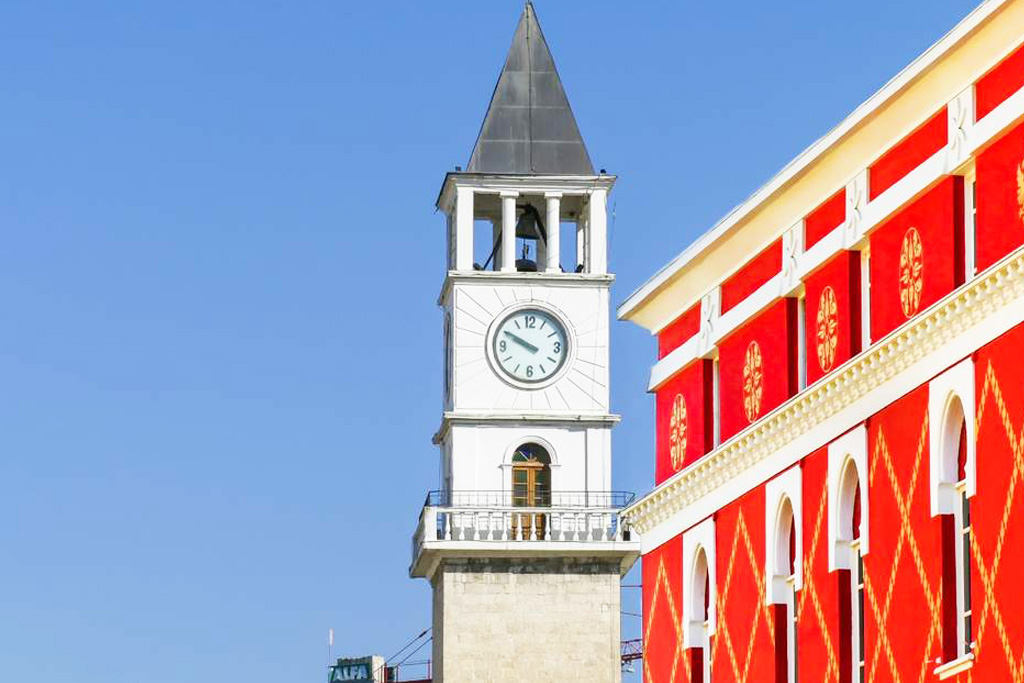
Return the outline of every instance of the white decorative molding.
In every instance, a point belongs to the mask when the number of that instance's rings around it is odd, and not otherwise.
[[[696,357],[704,357],[714,352],[721,303],[721,287],[716,287],[702,297],[701,304],[701,320],[696,351]]]
[[[955,487],[958,480],[957,461],[961,421],[965,422],[967,430],[966,487],[968,497],[976,493],[975,372],[973,358],[968,358],[939,375],[929,383],[928,409],[929,413],[929,461],[930,511],[932,516],[954,513],[957,502]]]
[[[860,539],[860,555],[867,555],[869,550],[869,533],[870,527],[868,473],[868,446],[866,425],[862,423],[828,445],[827,485],[828,497],[828,570],[854,568],[851,542],[855,537]],[[846,519],[852,516],[854,503],[853,496],[854,490],[846,478],[851,462],[856,472],[860,502],[860,523],[859,536],[849,537],[843,527]]]
[[[702,357],[698,350],[701,339],[699,335],[695,335],[668,354],[658,363],[653,366],[650,373],[648,385],[648,391],[654,391],[694,360]],[[714,350],[714,344],[709,344],[709,350]]]
[[[677,473],[625,511],[630,524],[642,534],[645,551],[663,543],[826,444],[907,392],[907,388],[927,382],[938,368],[949,367],[1024,320],[1024,249],[1018,249],[902,326],[685,469]]]
[[[846,221],[798,257],[797,277],[803,278],[826,262],[842,249],[860,250],[865,247],[867,234],[918,197],[954,170],[963,173],[973,154],[1006,128],[1024,117],[1024,87],[999,105],[975,126],[973,122],[973,86],[949,102],[951,122],[955,120],[956,136],[963,138],[956,151],[950,146],[938,151],[874,199],[868,203],[868,170],[861,171],[846,187]],[[703,337],[697,349],[691,347],[673,358],[672,365],[677,371],[698,357],[712,357],[715,353],[713,345],[747,322],[753,315],[769,306],[786,286],[784,274],[780,273],[726,313],[717,317],[711,345]],[[672,376],[671,368],[659,367],[667,358],[655,363],[651,372],[651,385],[657,376],[659,385]],[[972,108],[968,115],[963,110],[969,103]],[[720,297],[720,286],[713,290]]]
[[[804,221],[800,220],[789,228],[782,236],[782,264],[780,276],[778,296],[783,297],[792,295],[801,287],[799,262],[804,250],[804,240],[805,228]]]
[[[947,107],[948,142],[947,147],[947,172],[952,172],[969,159],[968,137],[975,122],[975,98],[974,85],[972,84],[950,101]]]
[[[863,169],[846,185],[846,218],[841,227],[842,233],[842,246],[846,249],[853,249],[863,238],[867,231],[864,219],[865,210],[868,203],[868,182],[869,174],[868,169]]]
[[[939,665],[933,669],[933,674],[940,680],[944,680],[966,671],[972,668],[975,660],[975,656],[973,652],[961,656],[949,662]]]
[[[685,647],[698,647],[702,640],[704,622],[694,613],[695,585],[694,573],[699,551],[704,551],[707,563],[708,581],[708,622],[707,635],[714,635],[716,623],[716,540],[714,519],[710,517],[683,533],[683,574],[682,597],[683,643]]]
[[[794,588],[799,591],[802,587],[802,560],[803,556],[802,533],[803,512],[802,507],[802,469],[796,464],[766,483],[765,490],[765,604],[788,604],[790,590],[787,584],[787,572],[779,571],[788,568],[780,566],[779,558],[782,550],[788,551],[788,542],[784,542],[779,535],[783,530],[780,517],[783,511],[783,503],[788,500],[792,511],[793,521],[793,531],[795,535]]]

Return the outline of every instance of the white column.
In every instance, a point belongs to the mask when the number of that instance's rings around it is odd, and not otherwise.
[[[455,231],[456,247],[455,269],[459,271],[471,271],[473,266],[473,256],[474,200],[472,188],[464,187],[458,187],[456,197],[456,226]]]
[[[560,272],[560,205],[561,193],[546,193],[547,210],[546,215],[547,247],[546,272]]]
[[[588,250],[587,243],[589,232],[587,228],[588,222],[588,218],[584,215],[578,215],[576,225],[576,264],[577,272],[585,272],[587,269],[587,256]]]
[[[515,252],[516,204],[517,192],[501,192],[502,206],[502,234],[501,257],[501,272],[512,272],[516,271],[515,260]]]
[[[588,227],[589,237],[588,241],[589,251],[587,263],[589,273],[602,274],[607,271],[607,220],[606,213],[607,189],[594,189],[591,195],[589,203],[589,214]]]

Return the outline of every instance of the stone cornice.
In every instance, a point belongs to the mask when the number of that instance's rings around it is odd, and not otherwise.
[[[623,514],[634,529],[644,534],[688,508],[697,506],[705,516],[715,511],[704,504],[713,496],[724,502],[721,488],[740,479],[755,485],[782,470],[757,472],[753,479],[748,475],[780,461],[776,456],[827,420],[838,417],[901,373],[986,323],[995,323],[986,339],[1017,322],[1015,316],[999,315],[1008,311],[1011,304],[1024,302],[1024,250],[1018,250],[934,304],[921,314],[876,343],[829,375],[797,395],[687,468],[679,472],[625,510]],[[793,463],[811,451],[790,454]],[[852,418],[842,429],[850,429],[860,420]],[[737,497],[749,489],[728,492]]]

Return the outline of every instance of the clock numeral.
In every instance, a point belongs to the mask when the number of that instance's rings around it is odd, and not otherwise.
[[[560,353],[561,349],[561,344],[558,340],[554,342],[553,352],[557,354]]]
[[[532,364],[531,366],[527,366],[526,371],[526,375],[527,377],[532,378],[534,373]]]
[[[501,340],[499,343],[499,348],[500,352],[505,352],[507,348],[507,344],[505,340]]]
[[[534,329],[536,325],[536,315],[526,315],[524,320],[526,329]]]

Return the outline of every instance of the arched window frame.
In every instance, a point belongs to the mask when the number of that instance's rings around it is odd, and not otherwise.
[[[699,554],[703,551],[707,562],[708,609],[707,630],[708,637],[714,636],[716,624],[716,600],[717,596],[716,575],[716,551],[714,518],[709,518],[683,533],[683,644],[685,649],[703,646],[704,622],[696,610],[694,583]]]
[[[975,374],[973,360],[968,358],[942,373],[929,383],[929,455],[932,516],[948,516],[943,523],[943,551],[944,575],[955,576],[955,590],[943,597],[952,601],[943,606],[943,632],[955,624],[955,654],[944,637],[943,662],[933,670],[941,681],[971,668],[974,659],[973,634],[975,628],[971,600],[971,560],[968,548],[972,541],[970,500],[976,492]],[[962,430],[964,434],[965,455],[962,478],[959,463]]]
[[[520,447],[527,444],[534,443],[540,446],[546,450],[550,460],[549,466],[550,470],[552,491],[556,491],[555,484],[560,465],[558,452],[549,440],[535,434],[531,434],[518,437],[510,443],[506,450],[500,466],[502,487],[503,492],[507,494],[512,488],[512,479],[513,459],[515,454]]]
[[[788,555],[788,538],[783,538],[784,533],[789,529],[784,529],[780,518],[784,509],[784,503],[788,501],[792,510],[793,528],[795,535],[794,581],[796,591],[803,587],[802,508],[802,470],[797,464],[766,483],[765,487],[765,537],[766,541],[765,560],[765,604],[785,604],[790,590],[788,586],[789,568],[781,566],[780,559],[783,549]]]
[[[861,523],[857,554],[864,556],[868,555],[870,536],[869,493],[867,475],[867,426],[862,423],[829,444],[828,449],[828,551],[829,571],[840,569],[855,569],[856,554],[852,550],[848,531],[842,528],[842,521],[847,519],[853,506],[852,494],[856,484],[844,476],[851,463],[855,468],[860,494]]]
[[[768,482],[765,491],[765,540],[765,604],[776,606],[776,618],[785,618],[784,641],[777,635],[776,642],[778,662],[785,661],[785,680],[792,682],[797,680],[797,595],[802,586],[802,472],[799,465],[795,465]],[[790,533],[793,537],[791,548]]]
[[[849,600],[848,622],[841,619],[841,629],[848,631],[839,638],[848,638],[852,681],[863,680],[866,652],[864,620],[865,612],[865,591],[863,568],[863,559],[869,551],[870,512],[869,507],[867,426],[862,424],[830,443],[828,449],[829,468],[828,479],[829,509],[829,570],[849,570],[848,595],[840,595],[840,600]],[[854,529],[855,511],[859,505],[859,525]]]
[[[958,409],[962,411],[962,420],[967,424],[966,491],[968,497],[973,497],[976,492],[975,373],[973,360],[969,357],[942,373],[929,383],[929,454],[930,508],[932,516],[955,513],[960,499],[955,489],[958,481],[957,453],[959,446],[959,436],[960,416],[955,414]]]

